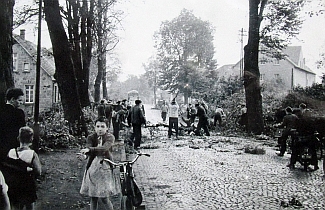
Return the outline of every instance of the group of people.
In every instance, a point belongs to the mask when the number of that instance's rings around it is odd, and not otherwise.
[[[33,129],[26,125],[26,120],[25,113],[19,106],[23,104],[24,94],[22,90],[18,88],[10,88],[6,93],[6,105],[0,109],[0,193],[1,197],[0,202],[0,209],[10,210],[8,209],[17,210],[24,209],[29,210],[34,209],[35,201],[37,200],[36,187],[36,178],[40,176],[42,171],[40,160],[37,153],[32,148],[32,144],[34,133]],[[141,100],[136,100],[134,106],[127,106],[126,100],[113,104],[109,101],[107,102],[103,100],[98,106],[98,117],[95,123],[95,132],[87,137],[86,147],[81,150],[81,154],[85,155],[88,159],[80,190],[80,194],[90,196],[91,209],[97,209],[98,201],[101,200],[106,209],[113,209],[109,196],[115,193],[115,181],[114,176],[109,164],[102,161],[103,157],[112,159],[112,147],[116,139],[119,138],[117,130],[120,126],[117,122],[126,122],[133,127],[133,143],[135,148],[140,147],[141,137],[141,125],[145,123],[145,115]],[[8,160],[17,160],[26,163],[26,168],[19,171],[13,170],[12,161]],[[109,129],[112,123],[113,127],[113,134],[109,134]]]
[[[106,118],[108,124],[108,128],[111,128],[111,123],[113,128],[113,134],[116,141],[120,140],[119,136],[120,130],[124,127],[132,127],[132,135],[131,135],[128,143],[136,149],[140,146],[141,138],[142,137],[141,126],[146,123],[145,112],[144,107],[141,100],[135,100],[134,104],[129,104],[127,100],[124,99],[113,104],[111,100],[107,101],[103,98],[98,106],[97,105],[98,118],[102,117]]]
[[[15,210],[24,208],[28,210],[34,209],[34,203],[37,199],[36,190],[36,185],[35,181],[36,177],[41,175],[41,164],[37,154],[31,147],[34,133],[32,128],[26,125],[25,115],[23,110],[19,108],[23,103],[24,92],[20,88],[9,88],[6,93],[6,103],[0,111],[0,184],[2,197],[0,203],[1,209],[11,209]],[[26,163],[26,167],[19,169],[22,171],[16,171],[11,164],[16,160],[20,160],[21,162]]]
[[[311,162],[314,167],[313,171],[319,169],[316,151],[316,143],[315,138],[311,138],[314,134],[315,130],[312,124],[306,121],[307,117],[306,104],[301,103],[298,109],[292,109],[290,106],[285,109],[286,114],[283,118],[282,123],[277,128],[283,128],[282,136],[278,139],[278,143],[280,147],[280,152],[276,155],[280,156],[284,156],[287,149],[287,140],[290,135],[292,139],[291,146],[292,152],[291,154],[290,163],[286,166],[290,168],[294,168],[297,161],[299,151],[303,146],[307,146],[311,150],[312,158]],[[297,135],[304,136],[308,137],[306,141],[298,141]]]
[[[204,103],[200,103],[199,101],[195,101],[194,107],[191,103],[187,108],[187,118],[189,121],[189,125],[193,124],[196,118],[197,117],[199,121],[194,131],[195,135],[199,136],[203,135],[202,134],[201,130],[202,128],[206,136],[210,136],[210,133],[208,128],[209,124],[208,119],[207,108]],[[180,108],[177,102],[175,97],[174,99],[172,99],[170,103],[164,102],[162,106],[161,107],[161,116],[165,124],[168,115],[168,138],[171,138],[174,128],[176,139],[178,139],[179,129],[179,122]],[[221,118],[219,123],[221,124]],[[222,113],[223,115],[223,110]]]

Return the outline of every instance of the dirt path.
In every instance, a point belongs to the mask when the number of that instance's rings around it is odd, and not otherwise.
[[[41,154],[40,157],[42,164],[44,172],[41,180],[38,185],[39,186],[38,193],[38,200],[36,205],[36,209],[40,210],[47,209],[55,209],[59,210],[70,209],[86,209],[89,199],[80,195],[79,191],[84,170],[85,161],[79,161],[76,156],[77,149],[73,149],[69,150],[64,150],[60,151],[50,152],[46,154]]]

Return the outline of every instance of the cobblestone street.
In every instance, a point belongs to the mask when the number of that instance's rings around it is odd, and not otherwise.
[[[149,153],[152,157],[141,157],[134,166],[137,183],[142,190],[144,198],[143,204],[147,210],[196,209],[293,209],[299,207],[290,205],[285,208],[280,205],[282,200],[286,203],[294,197],[302,203],[301,209],[325,209],[325,182],[322,169],[312,172],[304,172],[302,167],[298,162],[293,170],[286,167],[290,157],[289,153],[282,157],[277,156],[273,147],[263,145],[266,154],[252,154],[244,153],[244,146],[257,140],[219,136],[215,135],[208,138],[213,140],[214,144],[206,144],[208,139],[189,138],[183,137],[179,140],[164,138],[157,141],[148,142],[142,147],[151,149],[141,149],[141,152]],[[154,116],[158,114],[151,113],[146,116]],[[194,143],[200,147],[191,147]],[[318,161],[321,169],[322,161]],[[133,157],[131,153],[129,158]]]
[[[159,209],[159,210],[182,209],[280,209],[280,201],[288,201],[293,196],[303,204],[303,209],[325,209],[325,185],[322,175],[322,170],[311,172],[304,172],[298,163],[297,169],[291,170],[286,167],[290,156],[279,157],[275,155],[275,150],[268,148],[265,155],[246,154],[240,150],[220,147],[193,149],[187,146],[178,146],[177,141],[173,142],[166,142],[160,149],[145,149],[141,152],[151,153],[151,157],[141,157],[134,167],[138,184],[143,191],[145,208],[150,210]]]

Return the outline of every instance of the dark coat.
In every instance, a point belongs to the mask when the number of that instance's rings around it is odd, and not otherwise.
[[[105,134],[102,139],[103,143],[102,146],[98,147],[98,136],[96,133],[92,133],[94,134],[89,135],[87,139],[86,147],[90,149],[90,151],[86,154],[89,155],[89,160],[86,168],[88,169],[90,166],[95,157],[99,155],[102,156],[103,156],[106,158],[112,159],[112,147],[114,143],[115,139],[115,138],[112,134],[108,133]]]
[[[98,117],[106,117],[105,112],[105,104],[102,103],[98,105],[97,109],[98,113]]]
[[[197,112],[196,117],[197,115],[199,119],[207,119],[208,118],[206,112],[206,110],[201,106],[196,106]]]
[[[130,116],[131,120],[131,123],[136,125],[140,125],[145,123],[146,122],[144,114],[141,107],[138,105],[133,106],[130,110],[130,113],[129,113],[131,117]]]
[[[19,147],[19,142],[17,138],[19,134],[19,129],[24,126],[26,125],[25,116],[25,114],[23,110],[19,108],[15,108],[15,107],[9,104],[6,104],[0,112],[0,160],[6,157],[10,149]]]
[[[298,122],[298,117],[294,114],[288,114],[284,116],[283,121],[283,122],[280,127],[284,127],[286,130],[295,129],[297,128]]]

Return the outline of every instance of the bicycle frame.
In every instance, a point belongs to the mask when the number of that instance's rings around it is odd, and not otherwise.
[[[131,161],[124,161],[117,163],[105,158],[103,161],[107,161],[109,163],[114,167],[119,167],[120,176],[121,194],[122,194],[121,209],[133,209],[133,206],[138,206],[140,205],[142,201],[142,197],[141,196],[141,200],[136,203],[134,203],[133,198],[133,193],[130,192],[130,190],[134,190],[135,181],[134,180],[134,175],[132,166],[138,159],[142,155],[150,157],[150,155],[145,153],[137,153],[135,158]]]

